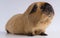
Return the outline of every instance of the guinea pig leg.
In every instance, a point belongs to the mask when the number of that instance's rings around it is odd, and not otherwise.
[[[41,31],[39,30],[35,30],[35,35],[37,35],[41,33]]]
[[[39,35],[43,36],[47,36],[47,34],[43,32],[42,31]]]
[[[27,34],[28,36],[32,36],[36,35],[35,32],[36,31],[33,31]]]
[[[48,35],[44,32],[46,31],[44,31],[40,29],[41,30],[35,30],[35,34],[37,35],[46,36]]]
[[[46,32],[41,30],[41,33],[39,35],[43,36],[47,36],[47,34],[45,33]]]
[[[29,33],[26,35],[30,36],[34,36],[33,33]]]

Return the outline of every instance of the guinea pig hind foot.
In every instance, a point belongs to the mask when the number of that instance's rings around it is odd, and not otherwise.
[[[7,30],[6,31],[7,33],[11,33]]]

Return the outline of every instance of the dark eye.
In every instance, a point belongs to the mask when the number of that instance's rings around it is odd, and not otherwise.
[[[36,12],[37,8],[37,5],[35,4],[32,9],[30,13],[31,14],[35,12]]]

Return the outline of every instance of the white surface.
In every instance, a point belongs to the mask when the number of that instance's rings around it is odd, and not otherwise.
[[[38,35],[34,36],[30,36],[18,35],[8,34],[5,32],[0,32],[0,38],[60,38],[60,33],[58,32],[50,32],[49,31],[48,36],[42,36]]]
[[[51,24],[50,25],[47,29],[46,32],[50,35],[46,37],[49,38],[53,38],[51,37],[58,38],[60,37],[59,34],[60,36],[60,0],[0,0],[0,38],[11,38],[9,37],[14,38],[12,37],[17,38],[17,37],[20,38],[20,37],[23,38],[28,37],[26,36],[22,37],[24,36],[19,36],[7,34],[5,34],[5,26],[8,20],[14,15],[20,13],[24,13],[25,11],[31,3],[38,1],[43,1],[48,2],[53,6],[55,13],[54,19],[53,19]],[[41,36],[37,36],[36,35],[36,38],[39,37]],[[45,37],[40,37],[43,38],[47,38]],[[33,37],[31,38],[34,38],[35,36]],[[2,31],[4,32],[1,32]],[[51,34],[51,32],[52,32],[52,33]],[[29,38],[30,38],[30,37],[29,36]]]

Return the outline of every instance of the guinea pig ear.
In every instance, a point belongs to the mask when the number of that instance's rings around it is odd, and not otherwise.
[[[32,9],[29,14],[33,14],[32,13],[36,12],[37,8],[37,7],[36,3],[32,8]]]

